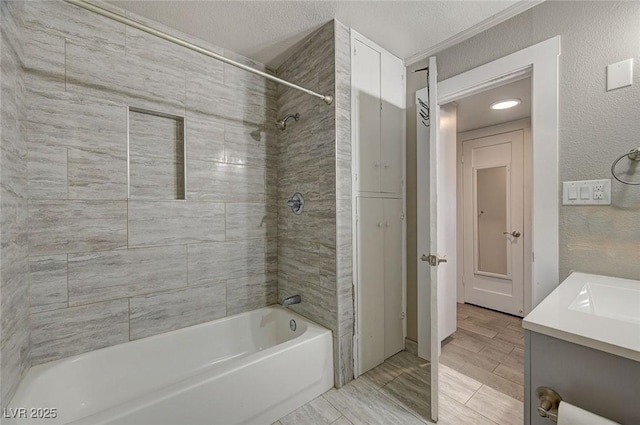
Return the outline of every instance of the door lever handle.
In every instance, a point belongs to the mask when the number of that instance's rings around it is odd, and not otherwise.
[[[447,259],[443,257],[437,257],[436,255],[426,254],[422,254],[421,259],[421,261],[428,262],[431,266],[435,267],[441,263],[446,263]]]
[[[522,234],[518,231],[513,230],[515,231],[511,232],[503,232],[503,234],[508,235],[510,235],[516,238],[520,237],[521,235]]]

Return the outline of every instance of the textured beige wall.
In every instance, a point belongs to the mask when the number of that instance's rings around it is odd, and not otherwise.
[[[611,178],[609,168],[616,157],[634,147],[640,146],[640,56],[640,2],[554,2],[544,3],[472,38],[437,54],[439,81],[461,73],[557,35],[561,35],[559,158],[561,181]],[[560,206],[560,278],[564,279],[572,270],[640,279],[640,187],[625,186],[613,181],[612,206]],[[416,311],[416,154],[415,119],[415,91],[425,86],[425,74],[410,72],[426,65],[426,59],[407,68],[407,149],[408,267],[408,336],[414,340],[417,336]],[[606,92],[606,65],[634,57],[634,83],[632,87]],[[550,188],[550,196],[556,196],[555,188]],[[640,170],[635,176],[640,181]]]

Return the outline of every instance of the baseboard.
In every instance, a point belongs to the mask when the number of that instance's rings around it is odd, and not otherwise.
[[[406,339],[405,337],[405,351],[416,356],[418,355],[418,343],[412,340],[407,337]]]

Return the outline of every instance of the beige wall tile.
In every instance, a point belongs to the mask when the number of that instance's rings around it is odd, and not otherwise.
[[[217,319],[226,316],[226,291],[224,282],[217,282],[209,284],[190,287],[168,292],[160,292],[131,298],[131,339],[133,340],[198,324]]]
[[[127,222],[126,202],[114,201],[29,201],[29,251],[31,255],[81,252],[122,248],[126,246]]]
[[[31,360],[33,364],[37,364],[60,358],[74,355],[129,341],[129,300],[123,299],[76,307],[39,313],[31,315]]]
[[[187,282],[186,257],[186,246],[169,246],[161,247],[131,249],[84,254],[69,254],[69,305],[77,305],[112,299],[122,298],[186,286]]]

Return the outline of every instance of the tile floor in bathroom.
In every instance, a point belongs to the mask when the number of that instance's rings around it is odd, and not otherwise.
[[[439,425],[521,425],[523,421],[523,331],[521,327],[521,319],[475,306],[458,304],[458,330],[445,341],[440,359],[440,370]],[[403,351],[388,359],[384,363],[341,388],[331,390],[277,421],[274,425],[418,425],[430,424],[430,365],[413,354]]]

